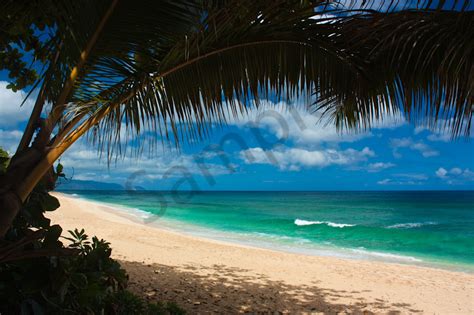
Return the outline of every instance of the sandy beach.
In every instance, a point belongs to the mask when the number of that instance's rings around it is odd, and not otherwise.
[[[131,290],[144,295],[151,300],[172,300],[192,314],[272,313],[304,314],[321,313],[363,314],[378,313],[469,314],[474,314],[474,275],[431,268],[397,264],[301,255],[243,246],[183,235],[156,227],[159,221],[153,226],[143,224],[107,206],[56,193],[61,203],[60,209],[48,214],[53,223],[60,224],[64,229],[85,228],[88,235],[106,239],[112,244],[113,256],[119,260],[130,275]]]

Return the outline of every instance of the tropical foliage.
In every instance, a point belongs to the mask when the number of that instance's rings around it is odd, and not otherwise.
[[[53,189],[58,178],[64,176],[60,163],[48,182],[41,181],[33,192],[4,238],[0,243],[0,314],[60,314],[64,313],[85,314],[183,314],[182,310],[173,303],[147,303],[141,298],[125,290],[128,282],[128,277],[117,261],[111,258],[112,250],[109,243],[96,237],[89,238],[83,229],[79,230],[69,231],[69,237],[62,237],[62,228],[58,225],[51,225],[49,220],[44,215],[46,211],[55,211],[59,206],[58,200],[48,192]],[[0,149],[0,156],[8,157],[5,151]]]
[[[64,248],[59,238],[61,230],[60,226],[50,226],[46,231],[45,237],[29,244],[29,251],[38,251],[36,247],[62,250],[67,249],[75,253],[71,255],[63,256],[38,257],[0,263],[0,313],[5,314],[61,314],[65,313],[82,314],[184,314],[183,310],[173,303],[147,303],[141,298],[125,290],[128,280],[125,270],[121,269],[119,263],[110,257],[111,253],[110,243],[93,237],[90,241],[83,230],[69,231],[71,237],[66,237],[71,243]]]
[[[0,174],[1,174],[5,172],[8,166],[10,158],[7,152],[0,148]]]

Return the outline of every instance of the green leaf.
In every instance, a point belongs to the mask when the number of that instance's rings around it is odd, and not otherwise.
[[[56,168],[56,172],[58,175],[62,174],[64,168],[62,164],[60,163],[58,163]]]
[[[49,248],[57,248],[57,247],[62,245],[58,240],[62,232],[62,228],[58,225],[54,225],[49,228],[44,240],[44,247]]]
[[[59,200],[55,197],[49,194],[43,194],[40,203],[43,210],[44,211],[53,211],[60,207],[60,205]]]

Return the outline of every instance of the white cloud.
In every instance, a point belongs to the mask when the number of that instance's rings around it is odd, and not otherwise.
[[[437,141],[446,142],[452,141],[452,135],[448,133],[433,133],[435,134],[431,134],[426,138],[429,140],[435,142]]]
[[[427,137],[428,140],[434,142],[448,142],[452,140],[452,136],[449,130],[447,129],[443,129],[441,123],[437,123],[440,125],[438,127],[432,128],[425,126],[419,126],[414,129],[414,134],[417,135],[425,131],[429,132],[429,134]]]
[[[20,108],[20,105],[23,101],[26,95],[24,92],[20,91],[16,92],[16,93],[6,88],[8,82],[0,81],[0,126],[7,129],[13,127],[17,127],[18,124],[22,122],[27,121],[31,113],[34,103],[33,98],[30,97]]]
[[[414,134],[417,135],[423,132],[424,131],[429,130],[429,128],[425,126],[416,126],[414,129]]]
[[[396,139],[391,139],[390,143],[393,150],[393,155],[398,158],[402,157],[398,150],[401,148],[407,148],[412,150],[417,151],[424,157],[431,157],[439,155],[439,152],[433,149],[429,146],[423,142],[417,142],[410,138],[394,138]]]
[[[421,173],[400,173],[392,175],[396,178],[386,178],[377,182],[378,185],[395,185],[399,186],[410,185],[410,186],[417,185],[423,185],[429,177],[425,174]]]
[[[442,166],[435,171],[435,175],[440,178],[444,180],[449,184],[459,184],[463,183],[467,181],[474,181],[474,172],[467,168],[463,170],[461,168],[457,167],[452,168],[448,170]]]
[[[391,168],[395,166],[395,164],[393,163],[388,162],[388,163],[381,162],[377,162],[375,163],[370,163],[367,168],[368,171],[371,172],[377,172],[381,171],[385,169]]]
[[[309,111],[308,106],[300,100],[298,103],[288,105],[282,102],[276,104],[269,101],[262,103],[259,108],[254,107],[250,108],[246,114],[233,118],[231,114],[227,112],[228,124],[239,126],[251,126],[255,128],[267,129],[279,139],[287,140],[291,140],[297,145],[314,145],[324,143],[353,142],[368,137],[372,135],[369,131],[361,132],[350,131],[346,130],[342,131],[338,131],[333,123],[326,118],[322,118],[320,113],[313,113]],[[406,123],[401,116],[394,117],[388,115],[381,120],[374,123],[372,129],[392,128],[396,128]]]
[[[452,129],[455,125],[454,119],[440,119],[432,126],[419,126],[414,129],[414,134],[416,135],[421,133],[425,131],[429,133],[427,137],[428,140],[434,142],[451,142],[457,138],[453,138]],[[461,128],[459,129],[464,130],[467,126],[468,122],[463,120]],[[474,137],[472,128],[468,137]],[[464,138],[464,135],[460,136]],[[471,120],[472,124],[474,121]]]
[[[310,150],[295,148],[283,148],[271,150],[264,150],[258,147],[245,150],[240,152],[240,157],[248,164],[272,164],[283,170],[297,171],[304,167],[326,167],[332,165],[340,165],[349,166],[358,164],[360,162],[365,161],[370,157],[375,156],[375,153],[367,147],[359,151],[354,149],[338,150],[333,149],[315,150]]]
[[[471,181],[474,180],[474,172],[469,169],[465,169],[462,174],[466,179]]]
[[[454,167],[456,168],[452,168],[450,171],[451,174],[455,175],[459,175],[463,173],[463,172],[460,168]]]
[[[418,185],[423,185],[424,183],[423,181],[409,180],[396,180],[390,179],[386,178],[388,179],[384,179],[377,182],[378,185],[393,185],[404,186],[411,185],[409,186]]]
[[[106,158],[99,159],[98,151],[90,146],[84,139],[73,145],[61,158],[61,162],[64,166],[66,175],[71,176],[75,179],[103,181],[112,181],[124,185],[135,173],[144,173],[134,180],[138,184],[142,181],[155,181],[163,180],[164,176],[168,178],[182,178],[189,175],[208,176],[214,177],[215,176],[229,173],[238,168],[235,164],[226,165],[218,157],[216,161],[208,161],[209,156],[205,155],[203,161],[199,160],[197,156],[184,154],[170,148],[164,148],[162,152],[158,152],[152,157],[142,155],[138,160],[135,156],[128,156],[118,159],[116,164],[113,160],[108,170]]]
[[[16,130],[6,130],[0,129],[0,147],[1,147],[5,150],[11,155],[16,151],[16,148],[20,140],[22,135],[22,131]]]
[[[437,177],[442,178],[446,178],[446,176],[448,173],[449,172],[445,169],[441,167],[435,172],[435,173]]]

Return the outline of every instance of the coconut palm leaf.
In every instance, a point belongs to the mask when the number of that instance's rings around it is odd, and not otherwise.
[[[441,128],[451,129],[453,136],[470,133],[474,99],[474,11],[460,12],[436,11],[403,11],[389,14],[377,13],[356,16],[345,20],[340,45],[346,47],[360,57],[365,56],[360,78],[354,78],[350,94],[344,99],[332,99],[322,98],[317,103],[317,108],[331,114],[338,126],[367,127],[375,120],[382,118],[387,112],[391,113],[401,110],[409,120],[434,127],[439,125],[439,120],[443,121]]]
[[[346,9],[374,7],[370,1],[352,2],[343,9],[330,9],[331,17],[327,16],[331,1],[144,1],[139,7],[132,1],[123,0],[118,2],[88,56],[68,100],[69,104],[57,136],[52,143],[56,145],[78,133],[74,129],[77,124],[90,131],[91,138],[107,148],[109,156],[121,152],[121,138],[124,134],[137,135],[145,129],[154,132],[157,140],[173,138],[176,143],[188,138],[200,138],[206,134],[209,122],[224,122],[228,107],[233,114],[244,111],[249,104],[271,94],[286,99],[314,92],[317,97],[317,108],[333,114],[336,124],[351,127],[369,127],[372,121],[399,110],[412,113],[411,108],[432,108],[427,112],[447,113],[462,99],[467,100],[455,116],[466,111],[471,86],[460,90],[451,88],[445,97],[438,97],[428,106],[423,106],[436,95],[444,95],[446,88],[460,72],[439,79],[436,60],[426,64],[434,55],[423,49],[417,51],[413,43],[424,39],[427,46],[431,37],[415,30],[417,17],[426,28],[434,21],[433,12],[417,12],[411,15],[406,11],[385,14],[369,11],[348,15]],[[85,6],[60,4],[63,20],[57,26],[66,30],[59,42],[66,43],[58,73],[67,79],[65,69],[71,69],[95,31],[103,16],[110,6],[110,1],[96,7],[92,1]],[[400,67],[400,60],[422,60],[426,63],[416,75]],[[436,16],[445,16],[444,2],[416,1],[418,7],[438,9]],[[64,86],[50,87],[50,100],[57,99]],[[385,8],[400,7],[401,1],[384,1]],[[432,32],[452,32],[447,28],[448,23]],[[465,8],[468,1],[456,1],[456,7]],[[77,22],[76,16],[87,18],[88,24]],[[469,12],[451,14],[453,19],[461,15],[469,16]],[[400,17],[405,23],[395,26]],[[55,102],[57,107],[67,102]],[[462,37],[457,43],[464,45]]]
[[[171,133],[176,143],[184,139],[202,137],[206,132],[209,122],[221,122],[225,120],[224,113],[229,107],[233,113],[243,112],[251,100],[256,102],[272,93],[278,98],[283,97],[287,99],[303,94],[310,94],[316,82],[327,90],[332,90],[333,72],[338,72],[341,79],[346,71],[355,71],[344,59],[345,54],[332,44],[337,24],[323,24],[315,17],[315,7],[326,3],[320,2],[303,4],[299,1],[229,1],[224,7],[220,4],[206,7],[200,11],[191,11],[193,16],[187,17],[182,29],[161,27],[161,33],[145,34],[145,43],[130,43],[128,38],[136,38],[138,34],[123,36],[123,23],[116,23],[121,10],[119,5],[104,32],[114,34],[110,40],[105,34],[94,50],[97,57],[92,58],[84,75],[78,83],[69,112],[73,121],[87,116],[87,125],[92,121],[100,121],[92,132],[92,137],[101,144],[110,144],[109,154],[116,148],[120,154],[120,134],[124,135],[123,126],[132,134],[139,134],[144,129],[162,132],[167,139]],[[127,9],[125,18],[129,19],[133,12]]]

